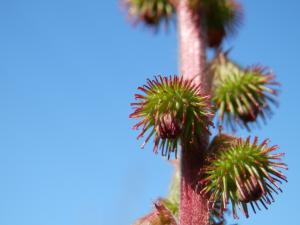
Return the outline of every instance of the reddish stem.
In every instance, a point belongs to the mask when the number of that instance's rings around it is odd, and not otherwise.
[[[192,144],[184,143],[182,146],[181,169],[181,186],[180,209],[180,216],[179,221],[180,225],[209,225],[209,213],[207,199],[200,195],[195,189],[195,185],[199,176],[199,172],[204,163],[204,154],[207,148],[208,142],[208,134],[204,134],[198,138],[199,142]],[[202,35],[203,34],[203,30],[200,13],[194,13],[189,6],[189,0],[179,0],[177,7],[179,32],[180,52],[180,67],[182,76],[188,79],[194,79],[195,84],[200,84],[201,90],[204,94],[209,94],[209,80],[205,73],[206,58],[205,49],[205,41]]]

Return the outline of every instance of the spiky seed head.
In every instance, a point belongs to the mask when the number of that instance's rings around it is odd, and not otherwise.
[[[256,208],[260,210],[259,202],[263,207],[267,208],[267,205],[274,201],[273,194],[282,191],[278,184],[288,180],[279,169],[287,169],[287,165],[281,162],[281,157],[285,154],[281,153],[272,153],[279,147],[275,146],[268,147],[268,139],[259,144],[256,136],[252,143],[249,137],[245,140],[238,138],[232,141],[230,146],[226,149],[222,148],[218,151],[210,154],[207,159],[207,165],[204,170],[204,177],[201,181],[201,193],[209,196],[209,200],[213,209],[215,204],[221,201],[223,211],[227,208],[229,202],[232,206],[233,217],[238,218],[237,211],[237,207],[241,209],[245,216],[249,216],[248,207],[249,203],[256,214]]]
[[[174,0],[124,0],[125,5],[128,11],[129,16],[136,22],[142,22],[146,25],[148,26],[157,28],[160,24],[162,22],[166,22],[164,23],[168,24],[168,22],[174,14],[175,13],[175,9]]]
[[[209,132],[209,126],[213,126],[211,119],[213,115],[210,108],[209,101],[209,97],[205,96],[201,93],[199,85],[195,85],[192,80],[187,80],[182,77],[173,76],[167,77],[157,76],[152,80],[148,79],[147,84],[137,88],[143,93],[135,95],[137,102],[131,104],[135,110],[130,116],[130,118],[142,119],[132,128],[137,129],[142,126],[142,132],[138,135],[138,139],[142,137],[147,133],[147,136],[142,146],[143,147],[149,140],[154,135],[154,152],[157,153],[159,149],[161,149],[162,155],[170,157],[170,153],[174,152],[176,157],[178,143],[183,137],[186,143],[193,143],[199,140],[199,135]]]
[[[243,68],[229,59],[228,58],[226,53],[219,53],[217,57],[212,62],[210,66],[210,72],[213,77],[213,101],[219,111],[219,122],[227,122],[231,127],[235,127],[234,122],[246,127],[249,128],[248,123],[256,121],[259,116],[265,121],[266,117],[272,115],[271,104],[277,104],[276,98],[277,92],[273,87],[278,85],[272,72],[265,67],[259,66],[250,67],[246,69]]]
[[[236,33],[238,27],[242,24],[243,16],[243,10],[241,6],[237,1],[233,0],[190,0],[190,5],[192,9],[196,11],[201,13],[207,32],[207,43],[208,47],[213,48],[218,48],[222,43],[225,38]]]

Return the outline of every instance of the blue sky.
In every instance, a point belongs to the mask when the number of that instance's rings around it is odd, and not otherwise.
[[[144,83],[146,78],[159,74],[177,74],[177,49],[176,32],[173,26],[170,32],[156,35],[141,27],[133,28],[127,21],[118,1],[72,0],[33,0],[21,1],[13,0],[7,1],[1,0],[0,5],[0,225],[126,225],[150,210],[152,201],[166,193],[172,172],[171,166],[160,157],[152,154],[150,144],[143,150],[139,149],[140,142],[135,141],[137,133],[130,129],[134,122],[129,120],[130,107],[136,87]],[[267,125],[253,131],[253,135],[258,135],[263,138],[271,138],[272,143],[281,145],[281,150],[287,153],[285,160],[289,165],[289,183],[283,187],[284,193],[278,196],[268,211],[263,211],[248,219],[241,219],[238,224],[270,224],[274,225],[297,224],[300,198],[299,163],[300,152],[299,147],[299,101],[300,97],[299,86],[300,81],[299,56],[300,46],[299,9],[300,1],[244,0],[246,18],[238,36],[227,43],[228,47],[234,46],[231,56],[245,65],[260,63],[273,67],[282,86],[279,107]],[[246,136],[248,132],[242,131],[241,135]]]

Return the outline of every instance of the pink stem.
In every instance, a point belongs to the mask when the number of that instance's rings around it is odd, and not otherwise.
[[[209,225],[209,216],[208,203],[207,199],[199,194],[195,189],[195,185],[199,177],[199,173],[204,161],[204,154],[207,148],[208,142],[208,134],[204,134],[198,138],[199,142],[192,144],[183,143],[182,147],[181,168],[181,185],[180,208],[179,225]],[[200,13],[194,13],[189,6],[189,0],[179,0],[177,8],[179,32],[180,52],[180,68],[182,76],[187,79],[192,79],[196,84],[200,84],[203,94],[209,94],[209,80],[205,73],[206,58],[205,49],[205,40],[203,36],[203,30]]]

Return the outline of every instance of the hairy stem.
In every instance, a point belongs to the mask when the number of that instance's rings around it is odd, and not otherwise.
[[[181,167],[181,183],[180,206],[180,214],[179,221],[180,225],[209,225],[209,213],[207,199],[199,195],[195,189],[196,182],[199,177],[199,172],[204,161],[204,156],[208,143],[208,134],[204,134],[196,139],[200,141],[192,144],[183,142],[182,148]],[[177,7],[179,32],[180,52],[180,68],[182,76],[188,79],[193,79],[194,82],[201,85],[201,91],[205,94],[209,94],[209,80],[205,73],[206,58],[205,51],[205,41],[203,37],[203,27],[201,21],[201,13],[194,13],[189,6],[189,0],[179,0]]]

